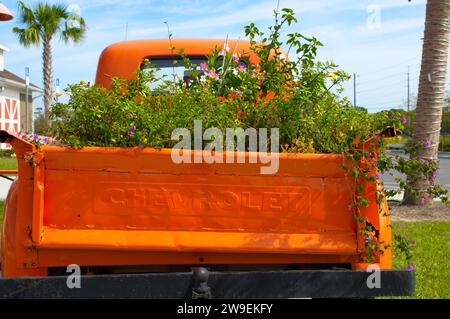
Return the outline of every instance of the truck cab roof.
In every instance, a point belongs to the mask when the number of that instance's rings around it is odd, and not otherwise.
[[[225,39],[171,39],[166,38],[164,39],[157,39],[135,40],[119,42],[106,47],[101,54],[99,60],[96,76],[96,84],[108,88],[111,86],[111,78],[118,77],[125,79],[131,79],[135,77],[135,71],[139,69],[145,59],[153,57],[165,57],[178,56],[178,50],[183,48],[185,56],[206,56],[210,54],[212,49],[224,47]],[[227,43],[230,50],[242,54],[248,54],[251,63],[257,63],[257,57],[250,50],[250,41],[227,40]],[[175,49],[171,51],[171,46]]]

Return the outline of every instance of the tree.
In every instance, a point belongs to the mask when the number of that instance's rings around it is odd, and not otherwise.
[[[49,112],[52,102],[53,78],[52,51],[51,43],[53,38],[59,36],[61,40],[67,44],[71,41],[78,43],[84,38],[86,27],[84,19],[76,13],[72,13],[68,11],[67,6],[60,4],[56,4],[38,3],[32,8],[27,7],[22,1],[18,1],[18,11],[19,15],[18,20],[21,27],[14,27],[13,31],[17,36],[21,44],[25,47],[29,47],[32,45],[40,46],[42,43],[43,51],[43,72],[45,117],[49,125]]]
[[[444,104],[446,75],[448,54],[450,17],[450,0],[428,0],[426,7],[426,17],[419,85],[417,105],[415,113],[413,136],[413,143],[417,148],[411,156],[414,158],[425,161],[436,161],[439,143],[439,139],[441,126],[442,112]],[[409,205],[416,205],[425,204],[433,199],[426,194],[426,190],[430,187],[433,181],[422,176],[418,179],[412,178],[408,175],[408,183],[413,191],[406,192],[403,203]]]

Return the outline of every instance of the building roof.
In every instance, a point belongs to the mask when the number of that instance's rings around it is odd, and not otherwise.
[[[24,79],[9,71],[5,69],[2,71],[0,71],[0,80],[3,79],[7,80],[14,82],[20,86],[22,86],[24,87],[26,83],[25,79]],[[30,83],[30,87],[29,85],[30,90],[37,91],[42,91],[42,89],[36,85]]]

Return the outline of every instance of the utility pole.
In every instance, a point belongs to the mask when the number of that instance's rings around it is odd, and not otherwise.
[[[409,114],[410,111],[410,66],[408,66],[407,81],[407,110]]]
[[[354,106],[356,109],[356,92],[357,94],[356,89],[356,77],[357,77],[356,73],[353,74],[354,82]]]
[[[30,85],[29,77],[29,67],[26,67],[25,70],[25,89],[26,93],[25,110],[25,130],[28,134],[29,126],[28,124],[29,120],[29,114],[28,116],[29,110],[29,83]]]

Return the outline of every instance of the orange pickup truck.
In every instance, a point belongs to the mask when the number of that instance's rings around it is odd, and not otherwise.
[[[245,298],[337,297],[372,297],[384,295],[411,295],[415,288],[415,270],[394,270],[391,263],[392,255],[389,248],[369,269],[360,256],[365,244],[350,207],[355,194],[355,182],[341,169],[345,156],[328,154],[279,154],[279,171],[272,175],[260,175],[260,163],[240,164],[174,163],[168,149],[87,147],[80,149],[51,146],[36,146],[1,130],[0,142],[10,142],[16,154],[19,167],[18,177],[12,184],[4,207],[1,258],[0,297],[54,297]],[[95,83],[109,88],[112,77],[133,78],[135,70],[143,66],[147,58],[164,72],[168,68],[173,71],[172,56],[167,40],[124,41],[110,46],[101,54]],[[374,199],[363,213],[378,240],[390,244],[391,238],[387,203],[380,212],[375,199],[378,188],[375,183],[366,183],[366,197]],[[173,39],[173,47],[182,48],[191,59],[204,60],[212,48],[224,45],[222,40]],[[82,289],[70,289],[67,284],[68,265],[79,266]],[[241,42],[238,50],[249,52],[249,43]],[[250,55],[250,63],[257,63],[256,57]],[[182,72],[183,66],[177,63],[177,71]]]

